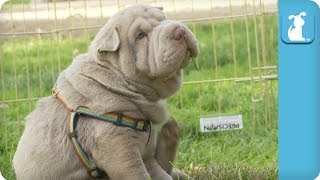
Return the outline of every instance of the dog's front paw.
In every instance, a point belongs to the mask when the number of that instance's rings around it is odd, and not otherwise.
[[[170,175],[166,174],[160,174],[162,175],[157,175],[152,177],[151,176],[152,180],[173,180],[173,179]]]
[[[184,180],[191,179],[191,177],[190,177],[182,171],[178,169],[174,169],[171,174],[172,179],[175,180]]]
[[[164,143],[165,143],[167,147],[173,147],[177,146],[179,141],[180,135],[180,129],[176,121],[172,119],[173,120],[171,120],[165,124],[163,126],[160,133],[160,137]]]

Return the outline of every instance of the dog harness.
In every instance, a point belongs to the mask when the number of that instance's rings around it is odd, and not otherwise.
[[[81,162],[86,168],[88,173],[91,177],[98,178],[106,177],[107,175],[105,172],[98,168],[90,161],[88,156],[84,150],[81,146],[78,140],[78,133],[76,130],[77,124],[80,116],[84,116],[93,118],[99,120],[109,122],[118,126],[128,127],[138,131],[147,131],[151,125],[149,121],[141,120],[142,119],[137,120],[127,116],[124,116],[122,112],[115,113],[113,112],[105,114],[99,114],[94,111],[90,110],[90,108],[84,106],[80,106],[75,109],[69,106],[67,102],[55,86],[52,90],[52,95],[61,101],[66,107],[69,111],[69,137],[75,150],[75,151]]]

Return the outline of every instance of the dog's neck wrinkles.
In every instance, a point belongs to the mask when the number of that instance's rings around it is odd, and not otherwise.
[[[111,63],[101,64],[98,62],[94,62],[97,63],[97,66],[101,66],[116,75],[119,76],[119,79],[123,80],[123,87],[118,88],[121,89],[127,89],[134,93],[139,94],[140,94],[150,101],[158,101],[160,100],[159,96],[160,97],[153,88],[148,85],[133,79],[133,78],[128,77],[123,73],[122,73],[120,69],[119,69]],[[104,85],[107,83],[103,82],[99,82],[100,84]],[[117,93],[122,92],[119,90],[115,90]]]
[[[136,79],[126,76],[119,68],[119,64],[116,65],[112,64],[116,62],[110,62],[106,60],[97,60],[94,62],[98,64],[97,65],[107,69],[115,74],[116,74],[121,77],[122,80],[125,80],[122,82],[126,82],[123,84],[126,84],[124,88],[128,88],[131,91],[135,93],[140,94],[147,98],[150,101],[158,101],[161,99],[159,94],[152,88],[152,86],[147,84],[138,80],[142,78],[136,78]],[[103,83],[102,83],[100,84],[105,84]]]
[[[150,101],[159,101],[160,99],[159,95],[158,95],[154,89],[148,85],[141,83],[128,77],[125,77],[125,80],[128,84],[128,88],[132,91],[140,94],[144,96]]]
[[[129,81],[123,77],[122,73],[117,72],[117,70],[111,70],[102,66],[90,59],[86,58],[76,59],[64,73],[62,73],[63,77],[60,77],[60,82],[58,81],[58,88],[66,98],[74,106],[89,106],[91,109],[100,113],[117,112],[131,112],[131,114],[136,114],[134,118],[140,118],[147,119],[156,124],[168,120],[168,115],[165,103],[157,98],[155,93],[151,88]],[[70,85],[68,88],[59,85],[63,83],[62,81]],[[87,104],[82,104],[81,102],[85,102]]]

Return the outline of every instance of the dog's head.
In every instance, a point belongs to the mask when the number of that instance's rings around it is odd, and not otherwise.
[[[135,5],[120,11],[109,19],[108,23],[101,29],[93,41],[90,48],[90,52],[94,54],[96,60],[101,63],[106,63],[121,71],[125,76],[137,83],[141,83],[150,87],[158,94],[159,98],[165,98],[171,95],[178,90],[181,85],[182,68],[188,65],[191,59],[198,55],[199,50],[196,38],[188,28],[180,22],[168,20],[162,10],[158,8],[142,5]]]

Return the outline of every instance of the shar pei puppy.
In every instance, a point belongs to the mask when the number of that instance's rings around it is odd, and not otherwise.
[[[52,95],[39,100],[34,111],[26,119],[25,129],[19,143],[13,159],[13,164],[17,179],[29,180],[92,179],[98,177],[103,179],[126,180],[141,180],[146,179],[165,180],[174,179],[178,176],[183,177],[182,173],[172,172],[172,162],[175,158],[179,137],[179,129],[175,121],[170,121],[165,99],[174,94],[180,87],[182,83],[182,69],[188,65],[191,58],[198,56],[199,50],[196,38],[188,28],[180,22],[168,20],[161,9],[143,5],[135,5],[125,9],[112,16],[104,27],[97,34],[91,44],[87,53],[77,56],[69,67],[62,72],[59,76]],[[82,115],[80,111],[82,106]]]

